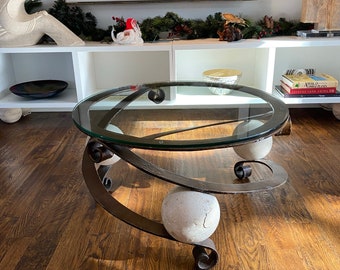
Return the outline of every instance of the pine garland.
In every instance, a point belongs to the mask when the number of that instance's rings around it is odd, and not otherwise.
[[[204,38],[219,38],[218,32],[224,31],[225,21],[222,16],[222,12],[207,16],[205,20],[201,19],[184,19],[173,12],[169,12],[164,16],[157,16],[152,18],[148,18],[138,23],[142,33],[142,37],[145,42],[152,42],[158,40],[161,32],[165,31],[169,31],[169,38],[195,39]],[[97,20],[95,16],[89,12],[85,13],[79,7],[75,6],[70,7],[64,0],[55,0],[53,7],[47,11],[59,20],[73,32],[84,40],[99,41],[112,41],[111,36],[112,26],[108,26],[106,30],[97,28]],[[313,28],[313,24],[308,24],[292,21],[287,21],[284,17],[276,21],[273,18],[266,15],[260,21],[254,22],[245,18],[244,20],[247,24],[238,26],[244,39],[253,38],[261,38],[275,36],[284,36],[295,35],[297,30],[309,30]],[[113,24],[117,33],[124,30],[125,26],[124,18],[113,16]],[[26,0],[26,9],[29,14],[41,6],[40,0]]]

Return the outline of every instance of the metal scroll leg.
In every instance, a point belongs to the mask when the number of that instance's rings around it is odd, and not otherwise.
[[[204,241],[195,245],[193,249],[193,255],[195,259],[195,270],[206,270],[210,269],[216,265],[218,261],[218,254],[214,244],[212,240],[208,239]],[[206,249],[210,249],[210,253],[208,254]]]
[[[112,196],[103,182],[108,171],[108,167],[96,168],[95,164],[107,159],[112,155],[112,152],[101,142],[94,140],[90,140],[87,146],[87,150],[84,151],[82,169],[85,182],[91,194],[98,204],[102,206],[107,212],[130,225],[136,228],[160,237],[175,241],[177,241],[166,230],[163,224],[159,222],[151,220],[136,213],[123,205]],[[208,239],[197,243],[190,243],[194,246],[193,250],[193,254],[195,261],[195,270],[208,270],[215,266],[218,260],[218,254],[212,239]],[[119,187],[120,183],[112,183],[111,189]]]
[[[109,177],[108,173],[111,167],[115,162],[119,160],[117,156],[105,146],[99,142],[91,138],[88,142],[87,152],[91,159],[95,164],[97,174],[106,190],[109,192],[112,192],[120,186],[121,182],[113,182],[111,178]]]
[[[251,192],[263,190],[269,190],[278,187],[282,185],[287,181],[288,177],[287,173],[282,167],[275,163],[271,161],[267,160],[244,160],[237,162],[234,166],[234,172],[239,180],[248,180],[247,183],[235,184],[236,185],[243,185],[243,192]],[[266,177],[262,180],[258,182],[250,182],[248,178],[252,173],[252,169],[251,165],[256,163],[262,165],[268,168],[272,172],[271,177]]]

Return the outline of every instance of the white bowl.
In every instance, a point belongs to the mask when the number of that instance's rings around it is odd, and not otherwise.
[[[203,72],[203,76],[205,80],[205,81],[210,82],[218,83],[222,83],[230,85],[237,85],[238,82],[242,75],[242,73],[240,70],[230,69],[210,69],[212,70],[207,70]],[[219,95],[223,95],[228,94],[230,93],[232,89],[225,88],[209,87],[209,90],[213,93]]]

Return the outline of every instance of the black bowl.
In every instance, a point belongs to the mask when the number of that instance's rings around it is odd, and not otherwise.
[[[19,96],[23,97],[36,99],[53,97],[54,96],[58,94],[67,88],[68,84],[67,82],[58,80],[40,80],[36,81],[31,81],[18,84],[14,85],[9,88],[12,93]]]

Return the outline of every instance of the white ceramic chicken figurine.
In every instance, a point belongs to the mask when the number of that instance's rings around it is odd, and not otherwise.
[[[112,39],[115,43],[122,44],[141,44],[143,43],[142,34],[140,29],[136,20],[132,18],[128,18],[126,22],[126,26],[125,30],[119,33],[118,32],[116,37],[115,34],[115,30],[113,25],[112,29],[111,34]]]

